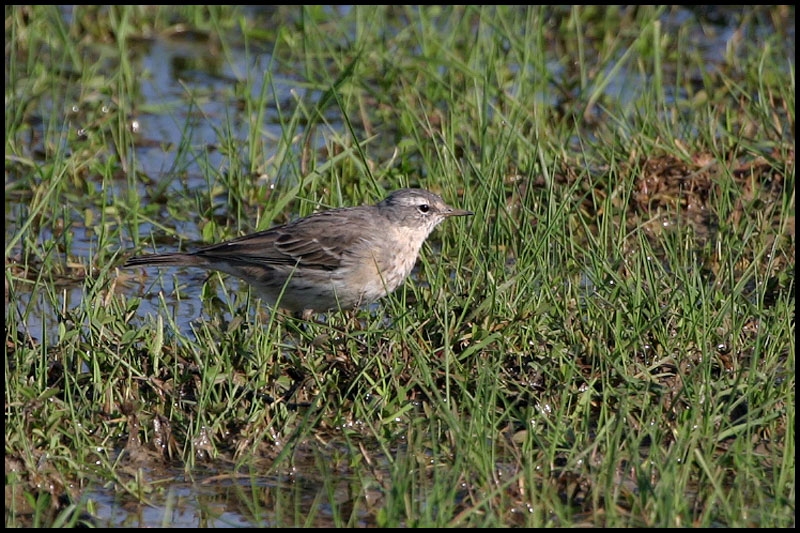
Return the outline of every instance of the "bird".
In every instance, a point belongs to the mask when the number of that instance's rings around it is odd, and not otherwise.
[[[186,266],[221,272],[243,280],[255,289],[257,295],[270,307],[283,309],[297,316],[308,317],[314,313],[336,310],[352,310],[372,303],[395,291],[411,273],[424,243],[434,229],[447,218],[474,215],[471,211],[451,207],[438,195],[422,188],[404,188],[392,192],[377,204],[336,208],[318,212],[285,224],[187,252],[159,253],[133,256],[126,260],[123,267],[170,266]]]

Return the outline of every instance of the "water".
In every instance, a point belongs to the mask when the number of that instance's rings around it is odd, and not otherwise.
[[[268,51],[234,46],[217,55],[208,54],[207,40],[192,33],[141,41],[133,54],[134,71],[143,73],[139,85],[140,100],[128,126],[142,138],[126,165],[153,180],[166,180],[165,194],[204,190],[208,184],[203,172],[208,166],[223,170],[230,155],[216,148],[221,143],[217,124],[232,123],[231,137],[246,140],[255,126],[263,140],[266,161],[277,156],[277,141],[282,135],[279,109],[291,109],[298,101],[315,102],[321,94],[306,90],[302,78],[287,65],[280,68]],[[242,476],[210,471],[187,480],[183,471],[149,469],[142,474],[152,480],[165,479],[165,490],[147,497],[148,504],[139,504],[138,497],[96,486],[84,494],[95,502],[98,525],[109,527],[156,527],[167,524],[176,527],[269,527],[275,525],[276,501],[301,501],[301,508],[315,511],[314,525],[331,526],[332,520],[325,509],[329,493],[335,500],[346,501],[354,496],[347,491],[347,473],[343,474],[332,493],[326,492],[323,483],[314,473],[317,467],[313,457],[298,463],[298,471],[284,477]],[[120,289],[144,295],[138,313],[142,318],[164,312],[158,295],[162,295],[182,331],[189,332],[191,322],[203,316],[200,293],[207,274],[193,269],[150,269],[145,288],[129,282]],[[38,339],[57,338],[60,312],[79,306],[85,291],[78,274],[74,282],[51,287],[31,282],[31,291],[19,293],[5,312],[26,316],[27,333]],[[709,33],[697,27],[687,30],[696,16],[688,8],[672,10],[661,22],[664,36],[690,30],[697,52],[703,56],[711,70],[730,53],[730,44],[742,41],[741,28],[721,22]],[[252,98],[266,92],[275,101],[259,124],[237,106],[238,97],[232,87],[245,78],[252,79]],[[92,130],[86,117],[102,116],[106,106],[119,105],[98,95],[96,99],[68,101],[67,127]],[[634,98],[642,85],[650,83],[636,72],[622,69],[603,90],[604,94],[622,102]],[[6,240],[21,226],[27,197],[10,193],[6,198]],[[94,234],[79,225],[71,229],[72,254],[87,260],[93,252]],[[199,243],[199,229],[190,221],[178,224],[177,233]],[[333,112],[326,117],[329,129],[345,133],[346,127]],[[195,158],[180,157],[177,149],[169,148],[186,144],[195,152]],[[274,186],[287,176],[266,175],[264,186]],[[140,229],[141,235],[159,234],[159,228],[144,223]],[[34,130],[44,131],[44,120],[31,125]],[[110,183],[109,195],[124,194]],[[56,238],[51,234],[41,233],[42,242]],[[239,282],[226,279],[229,288],[236,289]],[[324,148],[324,140],[316,139],[316,148]],[[766,30],[755,27],[752,32],[757,36]],[[18,247],[12,247],[11,256],[21,253]],[[32,144],[32,154],[43,147]],[[69,9],[62,10],[66,19],[71,15]],[[53,112],[59,112],[58,103],[53,102]],[[6,176],[7,189],[14,176]],[[207,163],[199,165],[200,158],[207,158]],[[510,65],[512,72],[520,65]]]
[[[225,169],[229,155],[218,149],[220,141],[219,123],[230,123],[234,129],[229,134],[236,139],[248,139],[251,127],[258,127],[267,161],[276,156],[277,140],[281,138],[280,110],[292,109],[298,101],[313,102],[321,95],[304,88],[302,77],[290,66],[277,63],[265,47],[252,46],[247,50],[234,30],[230,41],[241,45],[227,47],[224,53],[210,54],[207,36],[185,31],[140,41],[131,57],[135,72],[141,72],[139,112],[130,119],[129,127],[139,133],[140,140],[128,164],[130,169],[167,184],[163,194],[195,192],[202,195],[209,187],[203,168]],[[729,54],[731,43],[740,43],[745,36],[737,21],[724,10],[706,9],[700,15],[716,18],[718,25],[705,24],[702,28],[694,22],[698,13],[692,8],[677,8],[669,11],[660,21],[662,35],[689,34],[696,53],[701,53],[711,70]],[[152,270],[153,286],[172,304],[178,305],[174,286],[179,277],[183,294],[179,304],[184,307],[176,316],[179,326],[184,327],[199,315],[193,300],[199,297],[200,287],[207,275],[188,269],[165,269],[162,273]],[[34,336],[44,331],[52,335],[58,326],[57,311],[44,294],[34,291],[20,295],[16,306],[19,313],[28,308],[26,329]],[[96,96],[67,102],[67,125],[75,129],[93,128],[88,119],[119,103]],[[276,102],[268,107],[262,121],[257,124],[237,106],[238,97],[232,88],[243,79],[250,79],[251,98],[266,92]],[[603,94],[621,101],[631,100],[648,81],[637,72],[623,68],[603,90]],[[85,259],[91,255],[95,235],[80,226],[72,227],[72,254]],[[18,221],[24,219],[26,197],[6,199],[6,237],[18,230]],[[79,281],[61,286],[58,306],[71,306],[79,303],[84,289]],[[194,242],[201,242],[199,228],[191,221],[172,221],[172,230]],[[158,300],[145,298],[140,310],[143,316],[159,313]],[[326,117],[329,129],[344,132],[345,126],[333,112]],[[267,173],[263,178],[265,186],[272,187],[290,177]],[[143,223],[139,229],[140,235],[164,235],[160,228]],[[763,36],[767,29],[754,22],[744,28],[755,37]],[[274,8],[249,6],[244,9],[251,16],[273,12]],[[187,158],[174,148],[179,145],[189,145],[196,155]],[[127,194],[112,182],[107,192],[111,195]],[[72,10],[66,5],[61,11],[66,21],[71,20]],[[348,5],[328,8],[341,14],[349,11]],[[554,63],[550,74],[558,78],[560,69]],[[122,248],[132,248],[133,240],[121,243]],[[324,139],[316,138],[317,148],[324,148]],[[44,242],[54,237],[44,232],[40,237]],[[43,121],[31,126],[43,130],[46,126]],[[31,152],[41,150],[42,146],[32,145]],[[137,191],[146,202],[144,188]],[[519,70],[519,65],[511,64],[511,71]],[[57,102],[53,102],[53,111],[58,112]],[[11,256],[20,252],[14,247]],[[672,67],[665,62],[665,71]]]

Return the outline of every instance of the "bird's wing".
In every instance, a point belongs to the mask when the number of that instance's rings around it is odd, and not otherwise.
[[[348,255],[363,242],[363,232],[372,232],[371,221],[373,220],[363,208],[353,209],[337,209],[321,212],[285,225],[279,226],[200,249],[194,253],[213,261],[216,260],[242,264],[258,264],[264,266],[328,270],[335,270]]]

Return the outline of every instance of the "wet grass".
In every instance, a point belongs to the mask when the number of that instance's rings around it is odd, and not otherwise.
[[[794,415],[794,9],[784,6],[701,13],[658,8],[318,7],[271,9],[11,6],[6,8],[6,270],[6,526],[161,525],[140,511],[157,508],[162,525],[481,527],[526,526],[795,527]],[[120,263],[135,250],[190,248],[260,229],[327,207],[378,201],[386,191],[409,185],[427,187],[476,216],[444,223],[429,240],[413,280],[378,306],[303,322],[273,313],[233,279],[183,270],[120,270]],[[188,47],[170,66],[173,86],[158,85],[163,47]]]

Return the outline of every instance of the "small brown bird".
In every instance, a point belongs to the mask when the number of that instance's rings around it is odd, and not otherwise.
[[[249,283],[269,306],[283,308],[297,315],[336,309],[350,309],[371,303],[394,291],[411,272],[423,244],[434,228],[448,217],[472,215],[470,211],[455,209],[447,205],[440,196],[423,189],[402,189],[393,192],[376,205],[341,208],[316,213],[286,224],[186,253],[168,253],[138,256],[128,259],[123,266],[192,266],[233,275]]]

